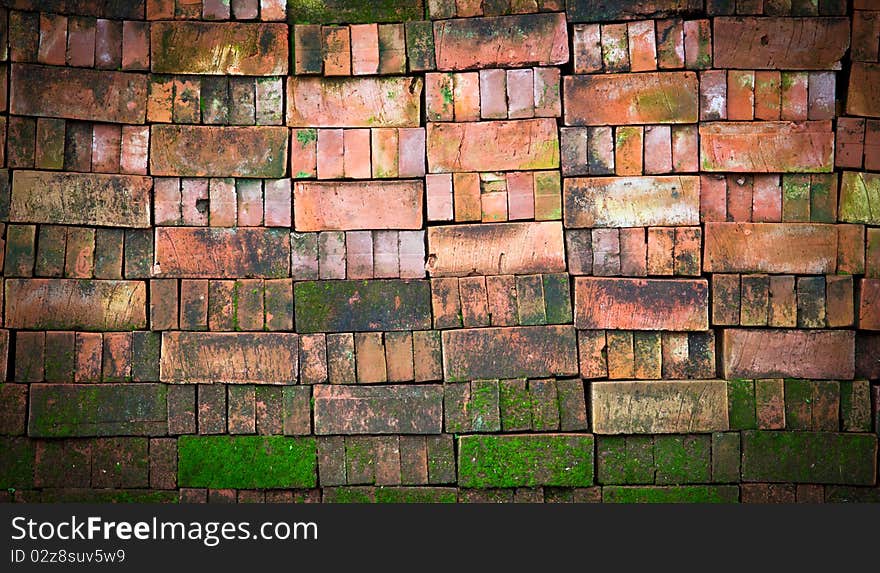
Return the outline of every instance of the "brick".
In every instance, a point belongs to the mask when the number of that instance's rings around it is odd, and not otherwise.
[[[576,277],[575,282],[575,326],[580,329],[677,330],[706,330],[708,326],[708,285],[705,280],[629,279]]]
[[[769,285],[770,291],[770,305],[768,319],[768,325],[778,327],[792,327],[796,326],[796,315],[797,307],[795,289],[795,277],[789,275],[787,276],[771,276]]]
[[[236,208],[237,216],[237,224],[242,227],[259,226],[263,225],[263,195],[261,182],[257,180],[238,180],[236,183],[236,196],[237,204]]]
[[[32,276],[35,265],[35,242],[37,237],[35,225],[11,225],[7,232],[5,249],[4,276]]]
[[[569,326],[525,326],[523,327],[453,330],[442,332],[444,363],[444,376],[447,381],[520,377],[568,376],[576,374],[578,369],[575,336],[574,330]]]
[[[160,379],[165,382],[208,383],[219,381],[231,383],[291,383],[297,381],[298,340],[297,335],[281,333],[215,333],[169,332],[163,334],[161,369]]]
[[[745,120],[750,121],[754,119],[755,95],[754,97],[755,72],[729,71],[727,79],[728,83],[727,90],[728,103],[727,112],[727,119],[732,120]]]
[[[781,430],[786,428],[785,395],[783,380],[779,379],[772,379],[768,380],[755,380],[755,404],[757,428],[763,430],[771,430],[776,429]]]
[[[149,487],[156,489],[175,489],[177,485],[177,444],[176,440],[169,438],[154,438],[149,440]]]
[[[258,435],[267,436],[281,434],[284,426],[284,416],[283,391],[284,387],[280,386],[267,386],[261,385],[256,387],[256,430]]]
[[[841,59],[849,47],[848,22],[846,18],[737,18],[719,17],[714,20],[714,65],[719,68],[760,69],[839,69]]]
[[[708,70],[700,73],[700,120],[709,121],[723,119],[727,119],[727,89],[726,72],[721,70]]]
[[[775,175],[758,175],[753,178],[751,215],[751,219],[755,222],[780,222],[782,219],[782,194],[779,176]]]
[[[741,285],[741,302],[739,324],[746,326],[767,326],[770,301],[769,276],[761,274],[753,275],[743,275]]]
[[[463,122],[468,121],[477,121],[480,117],[480,95],[479,74],[475,72],[461,73],[451,74],[453,86],[452,90],[453,100],[453,116],[455,121]]]
[[[633,331],[613,331],[611,332],[606,332],[608,372],[608,377],[614,379],[633,378],[635,375],[635,358],[633,344]]]
[[[167,431],[166,385],[144,383],[140,384],[112,384],[90,385],[66,384],[33,384],[30,388],[30,400],[28,422],[28,435],[34,437],[109,436],[122,435],[164,435]]]
[[[347,78],[319,78],[290,76],[288,82],[287,125],[294,127],[419,127],[420,99],[422,88],[422,80],[418,78],[394,77]]]
[[[316,446],[315,438],[275,436],[183,436],[178,441],[178,485],[185,487],[284,488],[316,487],[317,481],[316,471],[317,467]]]
[[[378,74],[405,74],[407,59],[405,37],[403,24],[380,24],[378,28],[378,53],[379,61]]]
[[[703,272],[750,272],[816,274],[834,272],[837,258],[837,234],[834,226],[819,224],[737,223],[707,223],[705,227]]]
[[[617,175],[638,175],[642,173],[643,169],[643,127],[623,126],[615,128],[615,156],[614,161]]]
[[[225,23],[189,22],[155,22],[151,24],[151,64],[153,73],[272,76],[287,75],[287,62],[288,31],[286,25],[276,24],[223,22]],[[213,54],[213,58],[204,58],[205,52]]]
[[[657,40],[657,63],[659,68],[666,69],[683,68],[685,62],[684,29],[682,20],[677,18],[660,20],[655,21]]]
[[[101,225],[148,228],[150,219],[149,211],[151,178],[138,176],[65,173],[57,173],[37,171],[17,171],[13,177],[11,206],[9,221],[60,224]],[[128,192],[124,196],[118,192],[120,186]]]
[[[11,69],[10,112],[18,115],[65,118],[105,122],[139,124],[144,123],[146,112],[147,77],[142,74],[22,64],[13,64]]]
[[[566,76],[563,80],[563,101],[565,125],[606,125],[685,123],[695,123],[698,118],[698,100],[697,75],[692,72],[651,72],[637,75],[617,74]],[[598,106],[593,104],[597,101],[603,101],[606,105]]]
[[[872,95],[880,83],[880,63],[870,63],[854,62],[851,67],[846,110],[848,114],[853,115],[873,117],[880,117],[880,107]]]
[[[133,332],[131,346],[132,362],[131,366],[132,380],[136,382],[157,381],[159,377],[161,334],[152,332]]]
[[[725,329],[722,333],[722,367],[725,378],[743,377],[750,378],[773,378],[786,377],[816,379],[852,379],[854,371],[853,355],[854,349],[854,333],[850,331],[816,331],[776,330],[770,331]]]
[[[327,76],[346,76],[351,75],[351,45],[350,30],[348,26],[326,26],[322,28],[323,46],[324,74]]]
[[[826,325],[831,328],[840,327],[850,327],[854,324],[853,297],[853,280],[851,276],[828,275],[825,279],[825,292],[826,306],[824,310],[826,317]]]
[[[591,385],[591,403],[594,432],[598,434],[632,434],[687,433],[728,430],[728,407],[726,382],[719,380],[706,380],[681,382],[665,380],[645,382],[599,382]]]
[[[296,330],[301,333],[325,332],[421,330],[431,328],[429,283],[425,281],[376,280],[370,281],[299,282],[294,287]]]
[[[414,381],[419,382],[442,380],[441,338],[438,331],[417,331],[413,333],[413,347]]]
[[[859,309],[858,324],[860,329],[867,330],[880,330],[880,279],[863,279],[859,280]]]
[[[876,437],[868,434],[854,434],[748,431],[743,433],[743,456],[742,477],[743,481],[815,483],[827,483],[861,485],[872,485],[875,480],[877,447]]]
[[[654,460],[656,469],[655,482],[659,484],[673,484],[706,482],[710,480],[711,465],[710,436],[657,436],[654,440]]]
[[[654,456],[653,437],[631,436],[629,437],[598,437],[597,451],[598,461],[598,482],[605,484],[654,483]]]
[[[287,163],[288,129],[280,127],[230,127],[167,125],[152,125],[151,130],[150,172],[154,175],[202,177],[232,177],[279,178],[285,175]],[[216,153],[221,148],[224,153]]]
[[[95,49],[96,21],[88,18],[72,17],[68,19],[67,54],[66,62],[68,66],[85,67],[93,67],[95,62]]]
[[[5,284],[6,314],[4,323],[11,328],[30,328],[60,330],[118,330],[146,328],[146,288],[144,283],[129,281],[98,281],[67,279],[36,279],[30,280],[6,279]]]
[[[250,385],[244,385],[240,386],[232,386],[228,387],[228,432],[231,434],[251,434],[255,433],[255,395],[254,386]]]
[[[874,225],[880,224],[880,175],[869,173],[864,173],[849,171],[845,171],[842,176],[842,181],[840,189],[840,205],[839,216],[840,220],[852,223],[862,223]]]
[[[118,382],[127,381],[132,379],[131,371],[132,357],[132,342],[131,333],[104,333],[103,340],[103,371],[102,380],[106,382]]]
[[[91,478],[91,457],[93,441],[89,440],[61,440],[57,441],[37,442],[35,453],[32,457],[33,461],[32,484],[38,487],[69,487],[74,486],[89,487]]]
[[[712,67],[712,55],[711,51],[712,37],[709,20],[686,20],[684,23],[684,37],[685,67],[693,69],[706,69]]]
[[[294,188],[294,219],[297,231],[373,229],[419,229],[422,224],[422,186],[419,182],[401,181],[387,182],[354,183],[340,182],[296,182]],[[372,213],[364,209],[374,195],[377,200],[381,194],[381,201],[375,205],[389,206],[390,194],[396,195],[396,207],[379,209]]]
[[[563,272],[565,268],[562,227],[558,222],[537,222],[533,223],[495,223],[479,225],[468,225],[428,227],[428,271],[432,277],[445,276],[466,276],[470,274],[492,275],[501,274],[526,274],[540,272]],[[515,251],[509,250],[513,246],[517,247]],[[454,258],[447,258],[454,253]]]
[[[398,175],[398,159],[399,141],[397,129],[371,129],[371,136],[372,160],[372,176],[375,178],[396,178]]]
[[[611,72],[625,72],[630,70],[629,52],[627,48],[628,44],[628,33],[626,24],[609,24],[601,26],[602,46],[602,58],[605,70]]]
[[[870,384],[864,380],[844,381],[840,383],[840,394],[841,428],[848,432],[866,432],[871,430],[871,395]]]
[[[757,172],[825,172],[833,169],[833,133],[826,122],[787,123],[783,122],[729,124],[721,123],[705,123],[700,125],[701,164],[704,171]],[[785,149],[787,153],[781,153],[780,149]]]
[[[154,269],[154,276],[169,278],[225,278],[248,277],[277,278],[287,276],[290,258],[290,236],[286,229],[272,228],[160,228],[156,228],[156,265]]]
[[[808,116],[808,72],[783,72],[781,78],[781,106],[780,117],[784,120],[806,120]]]
[[[393,382],[409,381],[414,379],[413,350],[413,346],[412,333],[406,332],[389,332],[384,335],[386,369],[388,381]]]
[[[593,255],[592,270],[594,275],[599,276],[611,276],[620,274],[620,254],[619,233],[617,229],[594,229],[592,232],[592,240],[591,251]]]
[[[314,403],[315,431],[316,435],[341,434],[436,434],[442,431],[442,389],[435,385],[417,385],[362,387],[319,385],[314,387]]]
[[[754,115],[755,119],[764,120],[779,120],[781,111],[781,74],[777,71],[756,71],[755,75],[754,98]]]
[[[693,176],[658,176],[654,177],[575,178],[564,180],[565,227],[628,227],[693,224],[699,223],[700,180]]]
[[[534,109],[534,78],[533,71],[529,69],[522,70],[507,70],[506,87],[507,92],[508,116],[511,119],[517,119],[530,118],[535,116]],[[467,119],[460,119],[456,116],[456,120],[467,121]]]
[[[546,486],[588,486],[593,484],[593,463],[594,437],[588,434],[550,434],[541,436],[527,435],[491,436],[463,436],[458,438],[459,487],[487,487]]]
[[[421,128],[401,128],[397,130],[398,132],[398,140],[399,144],[398,155],[398,176],[402,178],[417,177],[425,177],[425,149],[426,145],[425,136],[425,130]]]
[[[653,71],[657,69],[657,61],[656,44],[654,22],[649,20],[644,21],[632,22],[627,24],[627,30],[629,42],[629,49],[630,71],[635,72]]]
[[[565,63],[569,60],[568,40],[565,16],[559,13],[507,16],[489,18],[445,20],[434,22],[435,53],[437,68],[441,70],[460,70],[497,67],[521,67],[535,65],[556,65]]]
[[[480,171],[501,171],[543,169],[552,169],[559,166],[559,147],[555,120],[549,118],[523,120],[456,123],[428,123],[426,131],[428,167],[429,173]],[[510,150],[522,150],[524,153],[510,153]]]

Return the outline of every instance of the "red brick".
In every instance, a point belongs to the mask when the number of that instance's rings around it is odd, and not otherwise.
[[[657,69],[657,59],[654,21],[650,20],[631,22],[627,23],[627,29],[629,44],[630,71],[635,72],[652,71]]]
[[[683,126],[677,125],[671,127],[672,149],[672,170],[676,172],[694,172],[698,170],[698,131],[697,126]]]
[[[172,117],[173,123],[180,123],[195,124],[199,123],[201,103],[200,97],[201,83],[199,78],[187,77],[174,77],[173,82]]]
[[[399,142],[397,129],[391,128],[370,129],[372,162],[371,169],[373,178],[396,178],[398,175],[398,164]]]
[[[755,72],[733,71],[728,72],[727,83],[727,119],[732,120],[746,120],[750,121],[754,119],[754,103],[755,97],[754,93],[755,77]]]
[[[620,126],[615,129],[615,155],[614,160],[616,175],[627,176],[640,175],[643,171],[643,127],[639,126]]]
[[[509,205],[507,218],[512,221],[517,220],[531,219],[535,218],[535,207],[534,178],[532,173],[516,172],[506,174],[507,194],[507,200]]]
[[[699,223],[700,180],[694,176],[660,176],[656,177],[580,178],[564,179],[565,227],[629,227],[671,225],[693,225]]]
[[[708,70],[700,73],[700,120],[705,121],[709,121],[723,119],[727,119],[727,72],[722,70]]]
[[[865,330],[880,330],[880,279],[870,279],[864,278],[859,281],[859,313],[858,324],[860,329]]]
[[[712,37],[709,20],[688,20],[684,22],[684,37],[685,67],[692,69],[706,69],[712,67],[712,55],[711,51]]]
[[[78,332],[75,336],[75,347],[76,361],[74,379],[75,382],[99,382],[101,378],[102,360],[103,337],[101,333],[94,333]]]
[[[755,175],[753,179],[751,214],[751,220],[755,222],[780,222],[782,218],[782,192],[778,175]]]
[[[422,79],[411,77],[326,78],[290,76],[288,80],[287,103],[287,125],[294,127],[418,127],[420,123],[420,103],[422,87]]]
[[[414,378],[416,382],[433,381],[442,379],[441,337],[439,331],[417,331],[413,333],[413,348]]]
[[[406,72],[407,64],[405,38],[403,24],[380,24],[378,28],[379,56],[379,68],[378,73],[383,74],[402,74]]]
[[[150,66],[149,55],[150,41],[149,32],[150,26],[144,22],[132,21],[123,21],[122,40],[122,69],[127,70],[149,70]]]
[[[452,176],[453,182],[453,194],[455,221],[479,221],[481,218],[481,198],[480,177],[478,173],[456,173]]]
[[[573,52],[572,56],[574,67],[574,73],[579,74],[589,73],[601,71],[603,66],[600,39],[600,26],[597,24],[578,24],[573,27]]]
[[[854,331],[827,331],[725,329],[722,333],[722,365],[724,378],[775,378],[784,377],[826,380],[831,379],[852,379],[854,372]]]
[[[624,276],[645,276],[647,273],[647,246],[645,230],[641,228],[624,228],[619,230],[620,256],[620,274]]]
[[[13,11],[9,13],[8,31],[9,35],[9,59],[16,62],[21,61],[33,61],[37,58],[38,52],[40,19],[38,13]]]
[[[327,340],[324,334],[312,334],[300,336],[300,344],[299,361],[300,367],[299,377],[301,384],[308,384],[323,383],[327,381],[328,375],[327,348]]]
[[[425,231],[398,231],[399,257],[399,274],[400,278],[425,278]]]
[[[183,330],[207,330],[208,320],[208,300],[209,288],[208,281],[204,280],[182,280],[180,283],[180,328]]]
[[[292,196],[289,179],[278,179],[276,180],[265,180],[263,184],[264,202],[264,214],[263,218],[265,226],[280,227],[290,227],[292,212],[291,206]]]
[[[412,333],[408,332],[389,332],[384,335],[385,358],[387,377],[388,382],[412,381],[414,377],[413,350],[413,340]]]
[[[178,281],[171,279],[157,279],[150,281],[150,329],[156,331],[178,329]]]
[[[294,59],[294,73],[299,74],[321,74],[323,70],[322,39],[321,25],[302,25],[298,24],[293,27],[294,42],[292,47]]]
[[[65,16],[50,14],[40,14],[40,34],[38,55],[37,59],[39,63],[54,65],[65,65],[65,52],[67,35],[68,21]]]
[[[627,72],[630,68],[629,53],[627,49],[628,41],[627,25],[622,23],[620,24],[604,24],[601,26],[602,46],[602,57],[605,70],[611,72]]]
[[[851,276],[829,275],[825,277],[826,294],[826,324],[829,328],[844,327],[852,327],[854,320],[854,308],[853,280]]]
[[[282,398],[282,430],[285,435],[307,435],[311,433],[311,389],[307,387],[295,386],[286,386],[281,388]]]
[[[764,120],[779,120],[781,111],[781,76],[779,71],[756,71],[755,76],[754,99],[754,115],[755,119]]]
[[[45,354],[43,358],[44,368],[44,377],[46,382],[70,382],[74,380],[76,368],[76,356],[75,333],[71,332],[56,332],[45,333]],[[26,409],[22,407],[22,414]],[[4,348],[4,358],[6,349]]]
[[[45,378],[44,370],[45,356],[45,332],[21,332],[16,335],[14,355],[15,359],[14,380],[18,382],[42,382]]]
[[[770,304],[768,320],[768,325],[776,327],[795,327],[796,323],[797,305],[795,287],[795,277],[788,275],[782,276],[771,276],[769,285],[770,291]]]
[[[244,276],[271,278],[287,276],[290,258],[289,233],[282,229],[260,228],[156,228],[156,261],[155,276],[173,278],[234,278]]]
[[[836,267],[837,255],[837,231],[833,225],[808,224],[740,223],[707,223],[705,227],[704,250],[704,272],[751,272],[817,274],[833,273]]]
[[[121,146],[120,169],[121,173],[147,175],[147,164],[149,145],[149,128],[146,126],[123,126],[121,136]]]
[[[373,246],[372,233],[369,231],[351,231],[346,234],[346,258],[347,278],[352,279],[364,279],[373,278]]]
[[[6,314],[5,326],[11,328],[79,329],[84,330],[125,330],[131,328],[141,329],[146,328],[146,286],[144,282],[126,281],[99,281],[68,279],[34,279],[30,280],[6,279],[5,284]]]
[[[708,329],[708,283],[703,280],[587,278],[579,276],[575,281],[575,326],[580,329],[605,329],[696,331]]]
[[[263,223],[263,201],[262,184],[260,180],[244,179],[240,179],[236,182],[237,218],[237,224],[241,227],[246,227],[261,226]],[[207,194],[207,188],[204,193]]]
[[[92,278],[94,266],[95,236],[95,229],[90,228],[70,227],[67,233],[64,276],[68,278]]]
[[[288,129],[281,127],[230,127],[163,125],[152,125],[151,130],[150,170],[152,175],[207,177],[233,177],[278,178],[285,176],[287,161]]]
[[[373,235],[374,253],[374,276],[377,278],[394,278],[399,276],[399,236],[397,231],[375,231]]]
[[[322,28],[323,46],[324,75],[329,76],[347,76],[351,74],[351,42],[349,28],[348,26],[326,26]]]
[[[153,73],[238,75],[249,76],[273,76],[286,75],[288,70],[288,27],[284,24],[244,23],[231,22],[219,23],[197,22],[153,22],[151,26],[151,60]],[[204,57],[209,53],[213,57]]]
[[[685,63],[684,29],[682,20],[677,18],[656,21],[657,45],[657,56],[659,69],[668,69],[683,68]]]
[[[341,232],[319,232],[318,239],[319,279],[344,279],[346,276],[346,254],[345,233]]]
[[[674,228],[668,227],[654,227],[648,229],[647,236],[647,273],[650,275],[664,275],[671,276],[674,272]]]
[[[780,115],[781,119],[786,120],[800,121],[808,119],[808,82],[809,74],[806,72],[782,72],[781,95],[781,106]]]
[[[146,112],[147,75],[110,71],[103,71],[20,64],[13,64],[11,73],[10,112],[17,115],[68,118],[94,121],[135,124],[144,123]]]
[[[296,334],[278,333],[221,333],[165,332],[163,336],[160,380],[164,382],[211,383],[218,381],[229,383],[258,383],[277,384],[292,383],[297,380],[298,348],[298,338]]]
[[[561,74],[559,68],[543,68],[534,68],[533,72],[534,76],[534,95],[535,117],[560,117],[562,112],[561,93]]]
[[[497,69],[489,69],[479,71],[480,114],[483,119],[503,119],[507,118],[507,102],[506,98],[507,88],[506,84],[507,78],[507,74],[505,70]]]
[[[761,123],[705,123],[700,125],[701,164],[704,171],[762,172],[830,172],[833,168],[834,135],[828,122],[787,123],[783,122],[765,122]]]
[[[345,173],[345,153],[344,130],[340,129],[322,129],[317,131],[317,176],[321,179],[341,179]],[[351,171],[355,172],[354,165]],[[356,157],[352,155],[352,161]],[[354,140],[355,136],[350,139]]]
[[[511,119],[520,119],[531,118],[535,116],[535,112],[534,108],[535,98],[534,75],[532,69],[522,69],[520,70],[507,70],[506,75],[506,83],[508,110],[508,117]],[[460,119],[456,116],[456,120]]]
[[[170,77],[164,76],[153,76],[148,85],[148,98],[146,106],[146,117],[147,121],[154,122],[171,123],[173,118],[174,82]]]
[[[880,117],[880,107],[875,96],[880,88],[880,63],[868,63],[854,62],[850,71],[849,87],[847,91],[847,105],[846,110],[848,114],[861,116]]]
[[[313,129],[293,129],[291,131],[290,154],[291,160],[290,171],[293,179],[317,177],[317,130]]]
[[[454,121],[462,122],[465,121],[478,121],[480,118],[480,92],[479,75],[476,71],[475,72],[461,73],[451,74],[452,78],[453,115]]]
[[[427,73],[425,77],[425,88],[426,116],[429,121],[453,121],[454,117],[454,97],[453,86],[455,75],[450,73]],[[503,114],[502,118],[506,117],[506,106]],[[497,71],[503,73],[501,70],[495,70]]]
[[[719,17],[714,20],[714,65],[719,68],[760,69],[839,69],[841,59],[849,47],[848,20],[843,18],[738,18]]]
[[[497,67],[521,67],[535,65],[556,65],[569,62],[568,38],[565,15],[560,12],[528,15],[472,19],[454,19],[434,22],[435,53],[438,70],[460,70]]]
[[[819,120],[834,119],[835,115],[835,94],[836,76],[835,72],[814,72],[809,74],[809,87],[808,118],[811,120]]]
[[[838,232],[838,255],[837,272],[843,274],[866,274],[868,278],[880,278],[876,275],[878,271],[870,268],[866,269],[866,252],[869,253],[867,257],[870,261],[870,251],[873,246],[871,238],[876,236],[880,232],[873,229],[867,229],[867,237],[865,227],[858,225],[850,225],[842,224],[837,226]]]
[[[96,172],[115,173],[119,173],[120,162],[121,140],[121,127],[117,125],[101,124],[96,124],[93,128],[92,170]]]
[[[551,169],[559,166],[559,150],[556,123],[552,118],[525,120],[457,123],[427,123],[427,145],[428,167],[430,173],[449,172],[525,170],[532,169]]]
[[[67,65],[79,67],[93,67],[95,63],[96,21],[90,18],[70,17],[68,24],[67,49]]]
[[[565,125],[606,125],[673,123],[695,123],[698,118],[698,94],[697,75],[692,72],[653,72],[635,75],[621,74],[566,76],[563,81],[564,113]],[[604,102],[600,107],[594,104],[598,101]]]
[[[488,298],[485,277],[464,277],[458,280],[459,290],[461,301],[461,308],[462,322],[464,327],[468,327],[489,326]]]
[[[670,126],[658,125],[660,126],[649,126],[645,127],[644,137],[644,169],[647,174],[669,173],[673,170],[672,161],[672,131]]]
[[[880,44],[877,40],[880,35],[880,18],[876,11],[859,10],[855,10],[853,14],[852,27],[852,56],[854,61],[878,61],[880,58],[878,51]],[[875,6],[874,9],[880,8],[880,6]]]
[[[414,385],[363,387],[348,386],[320,385],[314,387],[314,415],[315,431],[316,435],[341,434],[439,434],[442,429],[442,388],[436,385]]]
[[[592,242],[591,249],[593,257],[592,269],[595,276],[612,276],[620,274],[620,256],[619,233],[617,229],[592,229]]]
[[[505,328],[489,328],[448,330],[442,333],[443,341],[444,375],[447,381],[497,379],[515,376],[534,378],[550,376],[572,376],[578,373],[578,361],[574,329],[570,326],[525,326]]]
[[[294,188],[294,218],[297,231],[376,229],[417,229],[422,227],[422,209],[423,193],[421,181],[392,181],[384,182],[372,181],[366,183],[344,182],[296,182]]]
[[[150,438],[149,443],[149,487],[156,489],[175,489],[177,485],[177,441],[172,438]]]
[[[104,333],[103,340],[103,353],[102,380],[105,382],[119,382],[131,380],[132,350],[132,340],[131,333],[122,332],[114,333]]]
[[[501,274],[524,274],[542,272],[564,272],[565,268],[562,226],[556,222],[537,222],[533,223],[504,223],[434,227],[428,228],[428,270],[431,276],[466,276],[472,274],[494,275]]]
[[[402,178],[419,177],[425,177],[425,159],[426,137],[424,128],[400,128],[397,130],[399,143],[398,156],[398,176]]]
[[[355,382],[355,352],[354,339],[352,333],[344,334],[334,334],[327,334],[326,342],[327,346],[327,363],[329,380],[331,384],[351,384]]]

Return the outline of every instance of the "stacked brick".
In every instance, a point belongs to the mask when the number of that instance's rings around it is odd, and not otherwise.
[[[13,0],[0,11],[0,305],[0,499],[7,501],[306,502],[776,502],[879,501],[877,446],[880,419],[880,8],[868,0],[801,2],[726,0],[444,0],[287,2],[276,0],[142,0],[124,3]]]

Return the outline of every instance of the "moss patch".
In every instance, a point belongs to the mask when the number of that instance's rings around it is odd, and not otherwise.
[[[694,485],[692,486],[664,487],[631,487],[611,486],[603,488],[603,502],[608,503],[738,503],[738,486],[722,486]]]

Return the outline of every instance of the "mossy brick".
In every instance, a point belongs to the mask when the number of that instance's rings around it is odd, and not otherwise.
[[[178,486],[183,487],[235,488],[307,488],[317,486],[317,471],[316,445],[315,438],[274,436],[182,436],[178,441]]]
[[[59,488],[43,489],[40,498],[40,503],[85,503],[100,504],[123,503],[139,504],[178,503],[179,495],[177,490],[127,489],[102,489],[72,488]]]
[[[269,76],[286,75],[288,70],[288,26],[283,24],[265,23],[170,21],[152,22],[151,29],[151,70],[156,73],[223,75]]]
[[[46,277],[59,277],[63,275],[65,259],[67,236],[67,227],[55,225],[40,225],[38,232],[36,259],[33,269],[35,276]],[[10,243],[10,239],[14,237],[14,230],[21,226],[11,226],[7,232],[7,251],[13,246],[14,242]],[[7,252],[6,259],[6,264],[15,269],[20,264],[13,264]],[[6,271],[6,276],[14,276],[10,272]]]
[[[145,229],[127,229],[124,236],[124,275],[126,279],[143,279],[152,277],[154,253],[153,234],[151,230]]]
[[[327,486],[342,485],[346,484],[345,451],[345,440],[344,436],[330,436],[328,437],[322,437],[317,439],[317,461],[320,478],[320,484],[326,490]]]
[[[0,169],[0,220],[8,221],[11,196],[10,173],[9,169]],[[6,132],[0,129],[0,133],[4,133]]]
[[[19,437],[7,437],[0,437],[0,458],[3,462],[0,466],[0,488],[26,489],[34,486],[34,472],[35,442],[27,438]]]
[[[290,234],[287,229],[259,227],[214,228],[195,227],[157,227],[155,234],[155,253],[156,265],[152,276],[158,278],[283,278],[288,276],[291,256],[290,245]]]
[[[880,503],[880,487],[825,486],[825,502],[830,503]]]
[[[532,408],[531,403],[531,396],[527,388],[527,381],[523,379],[500,380],[499,389],[499,403],[502,431],[506,432],[530,430],[532,426],[531,421]]]
[[[443,405],[443,388],[439,385],[406,385],[369,386],[315,385],[313,389],[314,403],[314,428],[317,435],[344,434],[440,434],[442,429]]]
[[[709,482],[711,477],[711,441],[708,435],[678,435],[674,436],[656,436],[654,440],[654,460],[656,472],[655,480],[656,484],[681,484]]]
[[[757,429],[755,386],[753,380],[735,379],[727,382],[727,389],[728,395],[730,428],[736,430]]]
[[[853,381],[840,381],[840,395],[841,427],[843,431],[852,432],[868,432],[872,431],[871,412],[871,392],[870,383],[865,380],[857,380]]]
[[[565,0],[566,12],[571,22],[604,22],[608,21],[690,16],[699,14],[703,8],[703,3],[699,0],[653,0],[647,2],[643,0],[616,0],[612,2],[605,0]]]
[[[83,439],[70,439],[68,440],[41,440],[36,442],[36,451],[34,457],[34,486],[39,488],[56,487],[87,487],[91,485],[91,465],[93,440]]]
[[[813,483],[843,485],[872,485],[876,484],[877,460],[877,436],[872,434],[819,432],[771,431],[743,431],[742,436],[742,478],[743,482],[798,483]]]
[[[583,381],[579,378],[556,380],[556,386],[558,401],[560,430],[564,432],[588,429],[587,408]]]
[[[602,484],[653,484],[655,477],[654,448],[654,439],[650,436],[599,436],[597,440],[598,472],[597,481]]]
[[[37,225],[9,225],[6,231],[6,238],[4,264],[4,277],[28,277],[33,276],[35,265]]]
[[[167,387],[162,384],[110,384],[92,385],[70,384],[31,384],[28,429],[28,435],[35,437],[53,437],[135,435],[153,436],[166,434],[168,430],[166,400]]]
[[[813,381],[798,379],[785,379],[784,384],[785,410],[786,429],[809,431],[813,429],[813,418],[814,386]]]
[[[436,66],[433,28],[430,21],[405,22],[406,51],[410,72],[416,72],[434,70]]]
[[[428,484],[449,484],[456,482],[456,471],[454,445],[454,438],[449,434],[440,435],[426,436],[428,480]]]
[[[68,382],[74,380],[75,364],[75,333],[67,331],[46,332],[44,360],[44,379],[49,382]]]
[[[287,14],[288,22],[292,24],[322,24],[345,23],[352,24],[397,22],[413,20],[417,20],[425,16],[425,4],[423,0],[287,0]]]
[[[297,282],[294,287],[294,298],[296,330],[301,333],[423,330],[431,328],[431,301],[430,282],[422,280],[379,280],[357,281],[346,280],[342,281],[313,281]]]
[[[397,504],[408,503],[428,503],[432,504],[443,503],[457,503],[457,489],[453,487],[380,487],[376,489],[376,503],[393,503]]]
[[[518,311],[518,323],[523,326],[530,325],[540,325],[547,324],[543,287],[543,283],[541,275],[522,275],[515,278],[516,290],[516,295]],[[467,279],[460,279],[463,281]]]
[[[339,487],[328,487],[323,489],[323,495],[322,499],[323,503],[344,503],[363,504],[376,502],[376,488],[372,486],[341,486]]]
[[[123,270],[124,238],[124,230],[112,228],[98,228],[95,234],[94,277],[98,279],[121,279]]]
[[[146,116],[147,90],[147,74],[67,67],[47,66],[17,63],[11,66],[10,112],[19,116],[64,118],[98,122],[133,124],[143,124]]]
[[[841,221],[876,225],[880,224],[880,174],[845,171],[842,176],[840,192],[840,204],[839,217]]]
[[[837,223],[838,178],[837,174],[815,174],[811,176],[810,193],[810,220],[814,222],[831,223]]]
[[[606,486],[602,488],[602,502],[607,503],[657,503],[672,504],[695,503],[739,503],[739,488],[734,485],[686,485],[684,486],[659,486],[655,487],[647,486]]]
[[[806,222],[810,221],[810,176],[801,174],[786,174],[782,176],[782,220],[788,222]]]
[[[163,332],[160,371],[160,379],[164,382],[189,383],[204,382],[287,384],[296,383],[299,345],[298,335],[291,333],[262,333],[172,332]]]
[[[712,460],[712,481],[716,483],[739,483],[740,475],[741,455],[740,434],[736,432],[717,432],[712,434],[711,454]]]
[[[573,320],[572,311],[569,275],[565,273],[542,274],[546,320],[548,324],[562,324],[569,323]]]
[[[345,447],[345,461],[346,483],[353,485],[376,484],[377,446],[377,440],[370,436],[346,436],[344,441]]]
[[[501,425],[499,407],[499,382],[492,380],[478,380],[470,382],[470,398],[468,405],[472,431],[479,432],[496,432],[501,430]]]
[[[529,380],[528,387],[532,409],[532,431],[555,431],[559,430],[559,410],[558,397],[555,380]]]
[[[545,435],[475,436],[464,436],[459,438],[458,480],[459,486],[468,488],[538,486],[589,486],[593,484],[594,437],[588,434],[549,434]]]
[[[91,486],[95,488],[143,488],[149,485],[149,470],[148,439],[140,437],[109,437],[95,440],[92,445],[91,458]]]
[[[156,332],[137,331],[132,333],[132,380],[136,382],[154,382],[159,380],[160,370],[161,333]]]
[[[564,120],[566,126],[588,126],[671,123],[695,123],[698,118],[699,103],[697,74],[693,72],[651,72],[639,74],[607,74],[567,76],[563,78]],[[602,106],[593,105],[596,100],[604,101]]]

